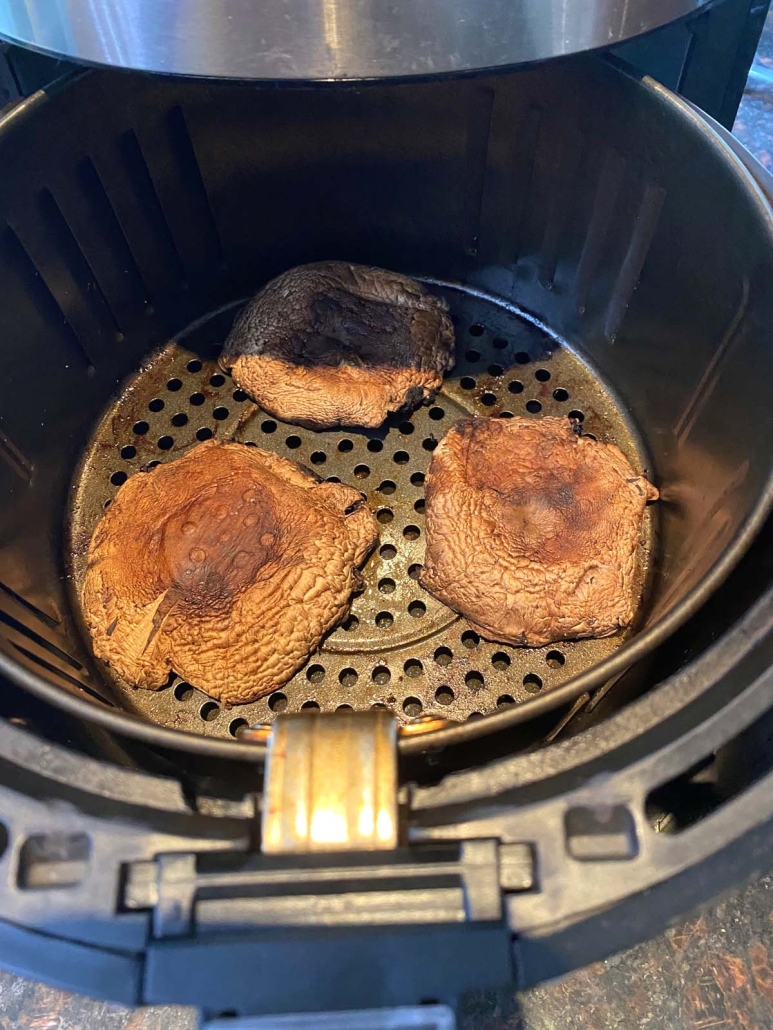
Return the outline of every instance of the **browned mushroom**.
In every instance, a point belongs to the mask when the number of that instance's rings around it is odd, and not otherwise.
[[[391,412],[412,410],[439,389],[444,373],[453,366],[454,333],[445,302],[405,275],[342,262],[323,262],[293,268],[267,284],[244,309],[227,340],[220,360],[223,367],[231,370],[235,381],[267,412],[282,420],[317,429],[345,426],[378,427]]]
[[[197,446],[178,459],[131,478],[120,489],[92,536],[83,591],[83,607],[95,654],[110,664],[125,681],[154,690],[166,683],[171,670],[225,704],[249,703],[285,684],[304,663],[326,633],[347,614],[352,593],[361,581],[358,569],[377,540],[377,526],[359,492],[339,483],[322,482],[293,462],[253,447],[210,441]]]
[[[561,418],[528,418],[498,419],[466,418],[451,429],[434,452],[426,487],[427,546],[425,566],[419,581],[431,593],[466,618],[482,636],[515,645],[538,646],[561,640],[611,635],[632,621],[635,609],[633,578],[635,558],[646,503],[659,495],[643,475],[637,475],[618,447],[575,434],[569,421]]]

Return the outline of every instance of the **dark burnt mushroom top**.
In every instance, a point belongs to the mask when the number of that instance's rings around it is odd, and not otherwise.
[[[390,411],[414,407],[441,385],[443,373],[453,366],[454,333],[445,301],[429,292],[419,283],[399,273],[342,262],[322,262],[292,268],[267,284],[243,310],[227,340],[219,363],[268,411],[283,419],[319,428],[337,425],[379,425]]]
[[[453,341],[453,331],[445,314],[448,306],[442,299],[431,294],[415,280],[395,272],[331,260],[295,267],[269,282],[243,310],[227,340],[220,361],[228,371],[239,356],[264,354],[284,358],[301,364],[335,366],[347,363],[400,368],[407,367],[447,370],[452,366],[448,343]],[[444,331],[437,333],[417,332],[416,324],[437,321]]]

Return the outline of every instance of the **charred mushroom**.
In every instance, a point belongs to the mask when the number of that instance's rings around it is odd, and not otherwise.
[[[646,503],[657,498],[659,492],[641,475],[636,474],[618,447],[575,434],[569,421],[561,418],[514,418],[509,420],[472,418],[462,420],[446,435],[434,453],[428,474],[426,491],[427,545],[425,565],[419,581],[428,591],[459,613],[484,637],[516,645],[537,646],[560,640],[611,635],[632,621],[636,602],[633,585],[635,555]]]
[[[405,275],[342,262],[323,262],[293,268],[267,284],[243,310],[227,340],[220,361],[238,383],[265,411],[282,420],[315,429],[349,426],[378,427],[391,412],[412,410],[439,389],[444,373],[453,366],[454,333],[445,302]]]
[[[347,614],[352,593],[361,581],[358,569],[377,540],[377,525],[359,493],[345,484],[322,482],[293,462],[253,447],[210,441],[197,446],[178,459],[131,478],[120,489],[92,536],[83,591],[83,607],[95,654],[110,664],[125,681],[154,690],[166,683],[171,670],[225,704],[249,703],[285,684],[315,650],[325,634]]]

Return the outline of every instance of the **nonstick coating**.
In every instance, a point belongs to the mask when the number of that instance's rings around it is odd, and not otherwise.
[[[274,274],[303,261],[347,258],[451,284],[462,360],[440,401],[443,427],[461,410],[522,412],[530,400],[551,411],[582,410],[584,430],[618,442],[661,490],[643,621],[633,637],[556,648],[566,660],[477,642],[416,587],[408,569],[420,560],[422,517],[406,521],[422,490],[409,476],[427,469],[423,440],[439,436],[429,408],[383,435],[319,434],[319,439],[352,440],[351,456],[298,430],[264,431],[257,413],[241,427],[252,442],[283,448],[294,434],[312,468],[363,485],[376,509],[391,507],[376,488],[394,481],[392,521],[382,525],[385,539],[415,524],[419,537],[394,541],[396,557],[371,559],[369,590],[354,603],[358,625],[337,631],[325,646],[322,679],[311,683],[304,673],[284,691],[287,711],[302,704],[393,704],[401,719],[432,710],[459,717],[458,726],[433,735],[432,744],[449,744],[534,718],[614,679],[651,652],[704,603],[744,553],[770,508],[773,437],[768,387],[773,378],[773,243],[770,208],[748,171],[707,124],[660,87],[592,57],[496,77],[400,86],[307,90],[146,79],[105,72],[83,74],[25,102],[0,125],[0,671],[48,701],[118,732],[172,748],[247,757],[251,750],[232,736],[237,718],[270,718],[284,699],[260,701],[249,715],[203,708],[207,700],[184,687],[141,696],[118,687],[92,660],[75,612],[65,523],[87,482],[81,538],[115,488],[110,478],[136,469],[140,460],[167,460],[202,428],[224,433],[251,410],[226,380],[214,387],[203,372],[237,305]],[[129,412],[158,398],[165,408],[127,422]],[[519,333],[529,338],[528,363],[517,361]],[[445,667],[434,652],[447,645],[452,661]],[[510,395],[507,383],[519,380],[525,390]],[[181,402],[200,391],[204,406]],[[426,746],[415,738],[400,745],[409,750]],[[185,346],[162,354],[170,339]],[[106,434],[105,411],[116,421]]]
[[[447,298],[456,326],[458,362],[434,403],[373,431],[315,432],[280,422],[257,408],[213,360],[234,312],[228,309],[168,345],[122,388],[99,422],[76,475],[65,553],[74,555],[71,580],[74,606],[79,607],[88,543],[101,514],[128,477],[157,462],[172,460],[203,439],[236,440],[272,450],[304,465],[322,477],[338,479],[364,492],[379,526],[380,543],[364,568],[366,590],[354,599],[350,615],[287,686],[256,702],[227,710],[177,676],[161,691],[139,690],[102,668],[122,706],[164,726],[221,737],[236,736],[244,726],[272,721],[278,713],[305,710],[343,710],[387,706],[403,724],[424,714],[462,722],[525,702],[556,687],[615,653],[631,632],[600,640],[585,640],[534,649],[517,648],[483,640],[463,620],[421,588],[416,580],[424,557],[424,481],[435,444],[459,418],[471,413],[492,417],[564,415],[584,433],[618,445],[639,472],[647,467],[643,448],[613,394],[579,357],[532,320],[491,300],[460,289],[434,287]],[[656,507],[647,507],[638,555],[635,590],[641,595],[650,568]]]

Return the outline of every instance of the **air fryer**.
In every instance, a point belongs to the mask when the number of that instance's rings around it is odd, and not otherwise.
[[[651,79],[604,56],[583,56],[501,74],[409,83],[288,87],[78,71],[13,106],[0,125],[0,643],[3,819],[0,958],[21,971],[117,1000],[197,1004],[209,1015],[325,1011],[452,1001],[462,990],[516,981],[523,987],[637,940],[725,884],[764,867],[773,803],[769,785],[770,509],[773,496],[773,421],[770,416],[773,226],[769,178],[716,123]],[[94,526],[125,481],[209,438],[265,447],[365,492],[381,535],[350,614],[289,684],[255,703],[226,709],[177,676],[158,692],[135,689],[93,658],[78,606],[85,551]],[[581,433],[616,443],[661,490],[643,528],[636,582],[643,598],[635,624],[620,636],[524,649],[484,640],[417,584],[424,548],[424,481],[435,444],[460,416],[471,413],[491,417],[566,415]],[[235,315],[261,283],[294,264],[332,258],[378,265],[414,275],[447,299],[457,334],[457,363],[434,402],[374,430],[313,431],[282,423],[254,405],[215,361]],[[389,726],[397,747],[399,835],[391,850],[270,853],[260,827],[266,808],[264,762],[274,723],[348,734],[360,711]],[[291,985],[278,969],[301,970]]]

